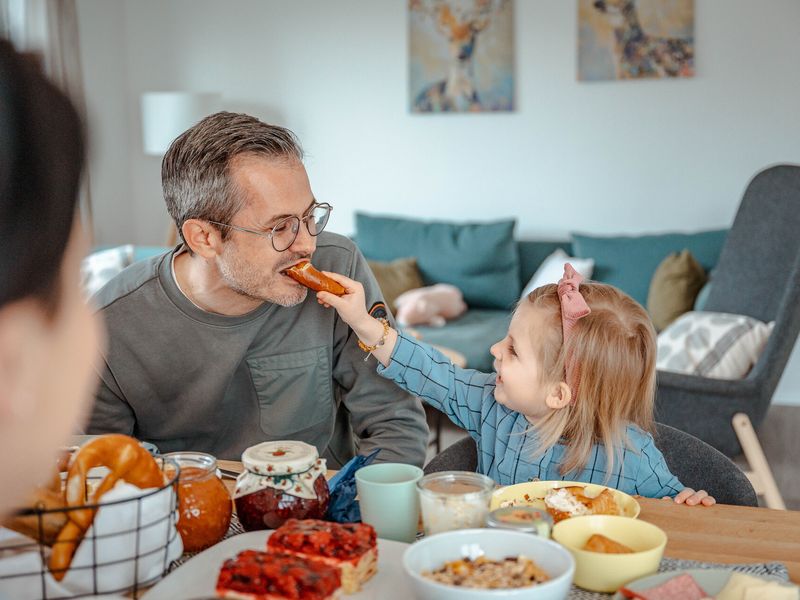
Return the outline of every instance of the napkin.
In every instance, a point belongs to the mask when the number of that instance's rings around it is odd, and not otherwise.
[[[99,507],[94,520],[76,551],[69,569],[61,582],[56,582],[49,573],[38,549],[29,539],[7,530],[0,531],[0,548],[18,545],[19,551],[0,553],[0,594],[18,600],[48,597],[67,597],[80,594],[107,593],[132,587],[135,581],[142,583],[158,578],[169,564],[183,553],[182,543],[169,513],[174,499],[174,488],[169,486],[140,500]],[[143,490],[121,480],[101,498],[101,504],[139,497],[155,490],[151,488]],[[136,534],[137,523],[139,527],[138,554]],[[21,540],[28,540],[24,546],[20,546]]]
[[[330,499],[325,519],[341,523],[354,522],[359,522],[361,519],[359,503],[355,498],[357,493],[356,488],[355,474],[357,470],[373,462],[380,450],[376,449],[367,456],[357,455],[342,467],[337,474],[328,481],[330,492]]]

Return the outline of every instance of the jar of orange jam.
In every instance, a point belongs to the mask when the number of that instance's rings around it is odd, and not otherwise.
[[[198,452],[175,452],[164,455],[176,462],[181,467],[178,481],[179,517],[177,528],[181,536],[185,552],[194,552],[202,550],[220,541],[226,533],[230,523],[232,511],[232,501],[226,486],[218,476],[216,458],[209,454]]]

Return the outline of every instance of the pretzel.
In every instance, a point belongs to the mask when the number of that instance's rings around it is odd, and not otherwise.
[[[299,283],[317,292],[324,291],[332,293],[338,296],[344,295],[346,291],[342,285],[320,272],[308,261],[303,261],[285,270],[284,273]]]
[[[119,434],[108,434],[93,439],[82,446],[72,458],[67,475],[65,494],[67,507],[80,507],[86,504],[96,504],[102,496],[121,479],[140,488],[159,487],[163,485],[164,479],[161,469],[149,453],[133,438]],[[97,509],[90,508],[79,508],[74,510],[69,510],[68,521],[58,534],[49,562],[49,567],[54,578],[59,581],[63,578],[82,539],[93,520]],[[100,466],[107,467],[110,471],[100,483],[96,490],[87,497],[87,476],[90,469]]]

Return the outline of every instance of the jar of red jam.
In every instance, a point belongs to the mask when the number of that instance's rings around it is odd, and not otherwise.
[[[245,470],[238,477],[234,496],[238,518],[245,530],[275,529],[289,519],[323,518],[327,510],[329,499],[329,490],[325,476],[326,466],[325,460],[320,458],[315,447],[300,441],[270,441],[247,448],[242,455],[242,462]]]
[[[231,497],[225,485],[218,476],[216,458],[209,454],[198,452],[177,452],[164,455],[174,461],[181,467],[178,481],[179,517],[177,528],[181,536],[185,552],[197,552],[215,544],[223,538],[229,527],[232,511]]]

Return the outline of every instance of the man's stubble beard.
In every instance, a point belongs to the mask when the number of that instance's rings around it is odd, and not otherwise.
[[[227,287],[232,291],[240,295],[253,300],[273,303],[283,307],[291,307],[302,303],[307,297],[308,289],[298,285],[296,292],[280,294],[273,291],[280,285],[280,281],[283,276],[278,273],[272,273],[265,279],[263,273],[255,269],[252,264],[240,260],[235,256],[228,255],[219,261],[220,274]],[[298,256],[288,264],[304,257]]]

